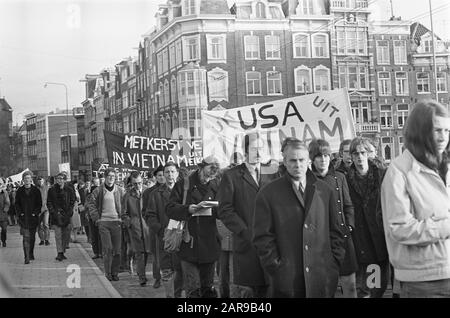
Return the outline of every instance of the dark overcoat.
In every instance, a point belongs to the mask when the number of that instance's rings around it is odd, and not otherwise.
[[[69,225],[74,212],[73,208],[75,204],[76,198],[74,189],[65,184],[62,189],[58,189],[59,185],[55,184],[49,189],[47,199],[47,207],[49,211],[50,220],[51,224],[61,227],[64,227]],[[58,191],[63,199],[62,201],[58,200]]]
[[[348,186],[345,175],[341,172],[335,171],[334,167],[330,165],[328,172],[324,177],[320,176],[313,166],[313,170],[318,178],[323,181],[326,182],[335,193],[337,210],[340,225],[344,233],[345,242],[344,246],[345,250],[345,257],[342,265],[340,269],[340,275],[346,276],[356,272],[358,267],[352,236],[352,231],[355,227],[354,216],[354,208],[351,200]]]
[[[355,226],[352,235],[358,262],[361,264],[369,264],[382,262],[388,259],[388,255],[385,238],[382,219],[381,200],[381,186],[385,172],[385,170],[369,160],[369,171],[367,177],[364,181],[358,181],[359,178],[354,164],[353,163],[346,177],[355,213]]]
[[[259,186],[254,180],[244,163],[225,172],[222,178],[218,194],[219,205],[218,214],[219,218],[227,228],[233,232],[232,243],[233,241],[233,283],[245,286],[266,286],[267,284],[263,269],[258,256],[256,250],[251,241],[253,235],[252,222],[255,211],[255,203],[256,195],[263,186],[277,178],[278,174],[261,174],[261,180]],[[262,167],[260,171],[264,171]]]
[[[150,235],[149,228],[143,216],[143,193],[140,194],[133,188],[128,190],[124,196],[122,204],[122,210],[121,217],[123,221],[128,220],[130,221],[125,223],[131,242],[131,249],[137,253],[150,253]]]
[[[15,201],[15,206],[16,214],[18,217],[19,223],[23,229],[33,229],[37,227],[39,223],[39,215],[41,212],[42,203],[42,199],[41,194],[38,188],[31,184],[30,192],[27,196],[24,185],[17,190]]]
[[[253,240],[264,268],[270,274],[270,283],[271,297],[306,297],[310,298],[321,297],[333,297],[336,291],[339,273],[339,269],[344,257],[344,235],[338,221],[334,194],[327,184],[317,179],[312,172],[308,171],[304,199],[300,194],[288,174],[266,185],[257,195],[255,209],[258,213],[253,222],[254,235]]]
[[[184,189],[184,179],[177,182],[171,192],[170,201],[166,208],[166,214],[171,219],[179,221],[187,221],[188,228],[192,239],[189,243],[182,241],[180,250],[177,254],[180,259],[189,262],[197,264],[212,263],[218,260],[220,251],[220,239],[216,225],[217,213],[217,208],[212,208],[212,216],[194,216],[188,212],[189,205],[193,204],[197,204],[203,201],[215,201],[218,188],[217,180],[213,180],[205,184],[201,184],[197,170],[189,176],[189,187],[186,199],[186,204],[182,205]]]

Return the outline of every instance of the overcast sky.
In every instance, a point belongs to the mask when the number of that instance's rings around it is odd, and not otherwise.
[[[14,122],[22,119],[23,115],[33,112],[48,112],[56,108],[65,109],[65,92],[62,86],[50,86],[44,89],[45,81],[66,83],[69,90],[69,106],[79,106],[84,99],[84,83],[79,82],[87,73],[94,74],[107,67],[111,67],[125,57],[136,56],[138,44],[144,34],[154,26],[154,15],[158,5],[166,2],[156,0],[0,0],[0,95],[5,97],[14,110]],[[394,12],[396,16],[402,16],[403,20],[414,18],[429,27],[428,0],[392,0],[394,4]],[[450,38],[450,0],[432,0],[433,7],[438,9],[434,16],[436,31],[443,38]],[[374,11],[373,18],[377,20],[390,17],[390,0],[370,0]]]

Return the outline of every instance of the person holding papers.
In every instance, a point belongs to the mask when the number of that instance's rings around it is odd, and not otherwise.
[[[175,221],[186,221],[186,226],[187,234],[181,245],[178,256],[181,261],[186,298],[210,298],[217,297],[213,285],[215,262],[218,260],[220,251],[220,242],[216,224],[217,213],[216,208],[219,202],[215,202],[218,189],[218,183],[216,179],[219,169],[219,164],[215,157],[211,156],[206,158],[198,165],[198,169],[184,180],[177,182],[172,190],[166,210],[167,217]],[[183,198],[186,194],[185,204],[183,204]]]

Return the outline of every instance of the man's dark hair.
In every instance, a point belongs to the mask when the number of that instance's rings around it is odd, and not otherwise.
[[[153,175],[156,177],[159,171],[160,173],[160,171],[164,172],[164,167],[163,165],[159,165],[153,172]]]
[[[175,167],[178,172],[179,170],[179,168],[177,164],[173,162],[167,162],[164,167],[164,172],[166,168],[171,167]]]
[[[343,155],[344,147],[351,144],[352,140],[350,139],[346,139],[342,141],[339,148],[339,155],[342,159]]]
[[[115,176],[116,174],[116,172],[114,168],[110,167],[109,167],[105,170],[104,175],[105,179],[110,173],[114,173]]]
[[[141,176],[140,172],[138,171],[135,171],[131,172],[131,173],[129,177],[130,183],[131,181],[131,179],[135,179]]]

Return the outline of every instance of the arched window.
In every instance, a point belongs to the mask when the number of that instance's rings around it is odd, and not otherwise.
[[[267,18],[266,17],[266,9],[264,3],[260,2],[258,2],[255,7],[256,11],[256,15],[255,13],[256,18],[263,19]]]
[[[314,88],[316,92],[319,91],[323,91],[330,90],[330,70],[324,66],[320,65],[314,69]]]
[[[173,104],[177,102],[178,101],[177,90],[177,84],[176,77],[174,76],[172,76],[171,83],[171,103]]]
[[[311,92],[311,71],[308,67],[304,66],[301,66],[295,69],[295,92],[298,93],[304,93]]]
[[[303,33],[300,34],[295,34],[293,38],[293,39],[294,58],[307,57],[311,56],[310,55],[310,38],[309,34]]]
[[[164,98],[164,87],[163,83],[160,83],[159,87],[158,102],[159,100],[158,105],[158,106],[160,110],[163,106],[164,108],[165,103]]]

